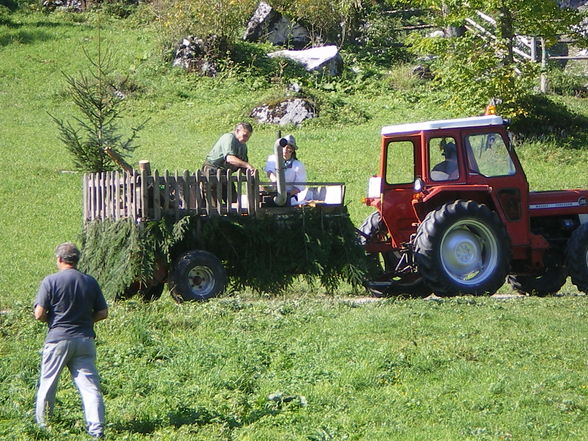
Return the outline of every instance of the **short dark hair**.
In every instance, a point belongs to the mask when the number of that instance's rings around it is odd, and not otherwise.
[[[66,242],[57,246],[55,250],[55,255],[64,262],[71,265],[75,265],[79,262],[80,256],[80,252],[76,245],[70,242]]]
[[[247,122],[239,122],[235,127],[235,131],[236,131],[242,128],[250,132],[251,133],[253,132],[253,128],[251,124]]]

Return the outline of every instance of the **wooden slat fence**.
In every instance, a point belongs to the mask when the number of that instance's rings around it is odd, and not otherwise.
[[[85,221],[130,218],[137,221],[158,220],[165,216],[171,216],[178,218],[189,215],[197,215],[212,216],[234,214],[241,215],[254,215],[259,204],[259,171],[251,172],[224,173],[218,169],[216,176],[207,176],[201,171],[170,174],[167,170],[161,175],[156,171],[149,175],[145,169],[140,172],[126,173],[120,171],[86,174],[83,179],[83,213]],[[222,194],[223,185],[227,186],[227,201],[223,201]]]

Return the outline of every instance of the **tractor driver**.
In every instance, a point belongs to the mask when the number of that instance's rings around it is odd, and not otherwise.
[[[458,178],[458,173],[457,152],[455,143],[443,140],[440,145],[442,149],[442,155],[444,156],[444,160],[433,167],[431,171],[431,178],[436,181],[451,180]]]

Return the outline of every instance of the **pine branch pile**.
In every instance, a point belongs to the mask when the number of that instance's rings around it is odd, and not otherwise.
[[[241,216],[227,216],[207,218],[197,216],[185,217],[177,221],[167,219],[137,225],[128,220],[92,222],[86,225],[82,235],[82,260],[79,265],[83,270],[95,276],[109,294],[118,295],[135,280],[148,281],[156,260],[172,265],[174,257],[185,251],[196,249],[206,250],[216,255],[224,263],[230,282],[229,290],[239,290],[248,287],[260,293],[278,293],[292,285],[298,275],[303,275],[310,281],[317,281],[328,291],[333,291],[342,281],[357,286],[361,284],[366,268],[365,253],[357,240],[356,233],[345,208],[337,210],[314,207],[295,210],[285,215],[260,218]]]

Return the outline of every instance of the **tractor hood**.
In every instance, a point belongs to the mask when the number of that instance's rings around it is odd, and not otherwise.
[[[575,190],[541,191],[529,193],[529,208],[531,216],[547,216],[577,214],[588,214],[588,190]]]

